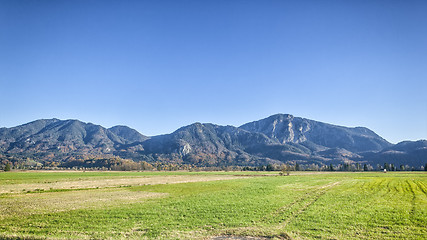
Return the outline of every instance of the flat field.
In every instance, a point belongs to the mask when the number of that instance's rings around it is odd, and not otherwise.
[[[52,172],[1,172],[0,177],[0,239],[230,239],[427,239],[427,174],[420,172],[368,173],[309,173],[295,172],[288,176],[280,176],[276,173],[268,174],[257,172]]]

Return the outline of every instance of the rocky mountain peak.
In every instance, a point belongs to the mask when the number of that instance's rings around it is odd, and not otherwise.
[[[392,145],[369,129],[360,127],[354,128],[343,127],[315,121],[293,116],[289,114],[277,114],[269,117],[242,125],[240,128],[252,132],[257,132],[262,133],[282,144],[287,143],[300,143],[311,142],[315,144],[331,148],[337,147],[346,149],[350,151],[358,152],[363,151],[379,151],[385,147]]]
[[[276,114],[261,120],[248,123],[241,126],[238,128],[244,129],[251,132],[257,132],[262,133],[275,140],[282,144],[291,142],[294,143],[298,143],[303,142],[307,140],[304,133],[310,130],[310,123],[301,118],[296,118],[292,115],[288,114]]]

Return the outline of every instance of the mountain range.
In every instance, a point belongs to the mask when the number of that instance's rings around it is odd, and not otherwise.
[[[217,125],[209,123],[195,123],[181,128],[170,134],[148,137],[127,126],[118,126],[107,128],[90,123],[86,123],[76,120],[42,119],[12,128],[0,128],[0,154],[11,157],[22,158],[30,158],[40,162],[53,160],[66,162],[71,156],[104,156],[125,158],[137,161],[188,164],[199,166],[228,166],[232,165],[247,166],[257,166],[263,164],[297,163],[308,164],[314,163],[324,165],[346,163],[367,163],[373,165],[387,163],[398,165],[421,166],[427,162],[427,140],[407,141],[393,145],[368,128],[360,127],[351,128],[329,124],[285,114],[276,114],[263,119],[245,124],[239,127]]]

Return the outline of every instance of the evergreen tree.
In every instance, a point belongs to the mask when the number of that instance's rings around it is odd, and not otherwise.
[[[295,169],[296,171],[300,171],[300,165],[297,163],[296,162]]]
[[[363,170],[366,171],[368,171],[368,167],[367,164],[364,164]]]

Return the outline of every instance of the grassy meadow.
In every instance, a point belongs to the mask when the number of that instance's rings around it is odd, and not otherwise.
[[[0,177],[0,239],[225,239],[229,238],[238,239],[427,239],[427,174],[420,172],[365,173],[311,173],[295,172],[288,176],[281,176],[277,173],[268,174],[257,172],[1,172]]]

